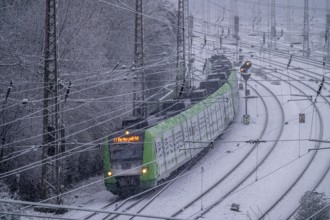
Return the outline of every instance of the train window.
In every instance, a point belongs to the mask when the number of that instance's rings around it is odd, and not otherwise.
[[[156,142],[156,149],[158,157],[159,158],[161,158],[163,155],[162,143],[160,142]]]
[[[139,144],[114,144],[110,146],[110,150],[111,160],[121,160],[142,159],[143,151],[143,145]]]

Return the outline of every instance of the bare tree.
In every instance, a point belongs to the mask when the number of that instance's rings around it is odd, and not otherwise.
[[[329,202],[324,193],[321,193],[308,191],[301,197],[300,202],[300,207],[297,212],[295,216],[295,220],[304,220],[308,219],[312,216],[313,216],[312,220],[328,220],[330,217],[330,211],[329,207],[321,211],[320,210],[329,205]],[[317,215],[316,213],[319,211],[320,211]],[[315,216],[312,215],[316,214]]]

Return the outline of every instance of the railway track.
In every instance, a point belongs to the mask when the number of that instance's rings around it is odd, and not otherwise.
[[[100,208],[101,210],[105,210],[106,209],[114,204],[115,204],[121,200],[119,199],[114,199],[116,200],[112,201]],[[86,220],[91,219],[93,217],[98,215],[100,213],[93,212],[95,213],[92,213],[82,219]]]
[[[299,78],[299,76],[303,75],[303,76],[311,78],[309,79],[314,79],[314,81],[321,81],[323,74],[320,74],[316,72],[311,71],[307,69],[303,69],[299,70],[294,69],[292,70],[290,68],[290,71],[292,71],[298,74],[300,74],[296,76]],[[266,62],[270,63],[273,65],[279,66],[283,68],[284,69],[286,69],[286,65],[277,61],[271,60],[273,61],[269,61],[267,60]],[[325,75],[325,80],[324,84],[326,85],[330,85],[330,84],[328,81],[330,78],[326,76]],[[266,61],[260,58],[256,57],[255,59],[265,62]],[[300,81],[302,80],[295,78],[292,78],[292,80],[297,81],[297,80]],[[284,74],[286,78],[288,76]],[[319,78],[315,77],[317,76],[321,78]],[[322,65],[322,69],[324,68]]]
[[[180,172],[179,172],[167,181],[162,183],[153,189],[150,189],[141,193],[128,198],[123,200],[119,199],[108,204],[101,208],[102,210],[111,209],[111,211],[117,211],[126,212],[141,204],[143,205],[139,207],[139,209],[134,213],[138,214],[142,212],[146,208],[161,194],[165,192],[165,190],[171,186],[176,180],[187,173],[191,167],[208,151],[204,151],[193,160],[189,162],[186,166],[183,167]],[[84,218],[84,220],[89,220],[94,218],[92,217],[96,217],[96,219],[109,220],[115,219],[119,217],[119,215],[109,214],[92,213]],[[133,216],[128,219],[134,219],[134,216]]]
[[[156,197],[157,199],[158,194],[157,192],[155,196],[150,196],[152,197],[150,201],[147,201],[145,204],[147,205],[144,205],[139,209],[137,213],[139,213],[143,211]],[[146,199],[144,196],[142,199],[132,203],[132,204],[125,208],[124,211],[128,210],[137,205],[137,204],[141,204],[141,200],[142,201]],[[183,208],[173,215],[172,216],[174,217],[178,215],[184,210],[196,202],[196,201],[200,199],[198,198],[188,206]],[[111,218],[108,219],[114,219],[118,216],[114,216],[112,217],[110,216]],[[107,219],[109,216],[108,216],[102,219]],[[220,180],[219,183],[220,183],[224,180]],[[201,216],[208,212],[206,212],[201,215],[199,216]],[[228,196],[225,196],[220,202],[226,197]],[[211,191],[212,189],[208,190],[206,191]],[[131,219],[135,218],[133,217],[129,218]],[[252,150],[249,154],[253,151],[254,150]],[[162,193],[162,191],[158,192],[161,193]],[[121,205],[119,208],[122,207]],[[254,149],[256,147],[252,148]],[[146,196],[147,197],[151,195]],[[229,195],[231,194],[230,192]],[[309,77],[311,77],[310,75]],[[239,166],[238,164],[237,166]],[[215,205],[217,205],[216,203]]]
[[[302,178],[314,160],[316,155],[319,152],[315,151],[313,154],[311,159],[307,165],[303,170],[303,171],[289,188],[285,192],[282,196],[273,203],[258,219],[264,219],[292,190],[295,186]],[[323,77],[323,75],[317,73],[309,70],[302,69],[298,70],[292,70],[300,75],[304,75],[305,77],[309,77],[321,81],[316,76]],[[330,171],[330,164],[329,164],[318,179],[317,183],[315,185],[311,190],[313,191],[317,189],[317,188],[322,182],[329,173]],[[310,95],[308,95],[296,86],[292,85],[292,83],[284,81],[282,78],[277,76],[273,74],[267,73],[277,79],[284,82],[289,84],[303,94],[309,99]],[[273,61],[264,60],[263,58],[263,62],[267,62],[277,66],[281,66],[282,68],[286,69],[286,65],[277,61],[271,60]],[[297,82],[301,80],[287,75],[277,71],[277,75],[279,72],[283,76],[290,78],[292,81]],[[319,116],[319,120],[321,125],[321,130],[323,127],[323,121],[320,113],[317,107],[315,106]],[[299,82],[311,90],[316,93],[318,91],[305,83]],[[330,102],[324,96],[320,95],[320,96],[327,104],[327,106],[330,106]],[[286,219],[290,219],[299,208],[298,206]],[[319,139],[322,139],[322,130],[320,133]],[[320,65],[316,65],[316,67],[325,68]],[[307,59],[301,59],[301,63]],[[262,59],[256,57],[253,59],[257,59],[261,60]],[[325,81],[326,86],[330,84]],[[318,147],[320,146],[320,142],[317,146]],[[329,79],[328,76],[324,78]],[[308,74],[304,72],[310,73]]]
[[[214,188],[217,186],[231,174],[236,169],[242,164],[244,160],[246,160],[256,148],[256,145],[254,145],[245,157],[233,168],[231,172],[228,173],[221,179],[216,183],[210,189],[206,190],[204,194],[202,196],[203,196],[212,190],[212,188]],[[269,116],[268,111],[266,111],[266,119],[264,122],[264,129],[262,129],[262,133],[260,134],[259,138],[262,138],[266,130],[267,125]],[[194,199],[195,200],[189,203],[189,204],[185,206],[185,208],[181,208],[177,214],[176,215],[172,215],[171,217],[175,217],[181,213],[179,212],[183,210],[181,209],[184,209],[190,206],[201,198],[201,196],[200,196],[199,196]],[[144,204],[137,212],[139,213],[147,207]],[[149,201],[148,201],[144,203],[147,205],[149,205]],[[266,107],[267,107],[264,101],[263,103],[266,109]],[[154,199],[154,197],[150,198],[153,199]],[[129,209],[131,208],[130,206]],[[158,196],[157,194],[156,196]],[[131,219],[133,219],[132,217]]]
[[[264,219],[292,190],[296,185],[302,178],[310,167],[316,156],[318,152],[319,151],[314,151],[314,152],[311,158],[306,166],[296,179],[280,197],[265,211],[263,213],[258,219]],[[320,126],[319,140],[320,139],[322,139],[323,135],[323,122],[322,115],[316,105],[315,108],[318,115]],[[328,173],[330,169],[330,163],[326,170],[322,174],[315,186],[312,190],[314,190],[321,184],[325,177]],[[307,97],[309,97],[306,93],[296,86],[289,82],[287,82],[283,80],[279,77],[273,74],[267,73],[271,75],[276,78],[283,81],[296,89]],[[302,84],[312,90],[316,92],[317,91],[310,86],[304,83],[300,82],[300,84]],[[287,217],[288,219],[292,217],[299,207],[298,207]],[[321,94],[322,99],[330,106],[330,102],[324,97]],[[319,148],[320,144],[319,142],[316,146],[316,148]],[[289,77],[293,80],[297,80],[295,78],[291,77]]]
[[[252,51],[254,51],[254,53],[260,53],[261,51],[265,54],[271,54],[276,58],[284,58],[288,60],[289,60],[290,56],[289,51],[293,51],[291,47],[286,50],[286,52],[281,51],[280,49],[278,50],[269,50],[268,48],[259,46],[260,42],[261,41],[256,41],[258,42],[253,42],[249,43],[245,42],[240,42],[239,46],[242,48]],[[298,55],[295,53],[292,60],[297,61],[303,63],[307,63],[311,66],[317,68],[322,68],[323,66],[323,61],[321,60],[315,60],[310,58],[306,58]],[[212,43],[219,44],[218,40],[213,40]],[[203,41],[201,37],[197,41],[203,44],[202,40]],[[300,68],[296,66],[295,65],[295,64],[290,65],[295,68]],[[252,54],[245,54],[249,56]],[[310,57],[313,57],[312,53]],[[255,38],[254,41],[256,40]]]
[[[224,195],[220,198],[215,201],[199,213],[198,214],[194,219],[197,219],[201,217],[206,215],[208,213],[215,207],[225,200],[225,199],[237,191],[240,186],[256,172],[258,168],[260,168],[273,151],[277,145],[278,141],[280,138],[282,134],[284,129],[285,121],[284,111],[279,100],[277,98],[274,93],[265,86],[264,86],[260,83],[256,82],[265,88],[275,99],[280,109],[281,113],[281,118],[280,129],[272,145],[270,150],[267,153],[260,161],[257,166],[253,169],[237,183]],[[258,94],[259,98],[260,97],[262,95]],[[254,92],[258,93],[256,90]]]
[[[237,163],[235,167],[228,172],[220,179],[216,182],[203,193],[181,208],[179,209],[173,214],[170,216],[175,217],[184,213],[188,208],[193,206],[197,201],[211,192],[216,188],[226,179],[232,174],[233,174],[238,167],[250,156],[253,151],[255,151],[257,146],[255,145],[245,156],[242,160]],[[250,171],[248,175],[230,190],[222,197],[215,202],[211,205],[210,205],[205,209],[204,209],[198,214],[198,218],[199,217],[206,213],[219,203],[241,185],[245,180],[253,175],[256,170],[270,154],[274,148],[276,144],[270,148],[272,149],[267,152],[266,156],[259,162],[258,166]],[[268,123],[269,115],[266,103],[265,101],[257,91],[253,88],[250,88],[256,92],[256,93],[261,99],[266,109],[266,118],[263,131],[262,134],[258,137],[261,139],[264,135]],[[278,135],[278,139],[281,135],[283,127],[279,130],[281,130]],[[284,113],[282,110],[282,120],[284,123]]]
[[[302,56],[302,50],[303,48],[292,46],[291,45],[292,42],[285,42],[281,40],[280,40],[278,41],[277,42],[277,49],[275,50],[270,50],[270,53],[276,53],[277,56],[284,55],[288,55],[286,54],[290,51],[295,53],[295,57],[303,62],[309,61],[310,62],[314,63],[315,65],[319,65],[322,61],[324,54],[320,52],[315,52],[315,50],[311,51],[310,54],[310,58],[306,58]],[[240,41],[240,45],[244,45],[248,47],[250,49],[254,49],[258,53],[261,49],[265,50],[269,50],[266,47],[267,43],[265,43],[265,47],[261,47],[260,44],[263,40],[263,35],[261,34],[253,36],[249,36],[249,33],[243,31],[243,34],[240,34],[242,40]],[[219,44],[219,38],[218,33],[213,32],[215,33],[206,34],[208,42],[210,38],[214,38],[217,39],[211,42],[218,44]],[[198,36],[200,41],[204,41],[204,37],[205,36],[199,33],[195,33],[196,36]],[[225,38],[222,39],[236,44],[235,39],[225,37]],[[196,24],[201,26],[202,21],[197,19]],[[321,60],[313,59],[320,56]],[[244,26],[243,24],[240,26]],[[213,24],[216,25],[218,24]],[[261,33],[263,32],[258,32]]]

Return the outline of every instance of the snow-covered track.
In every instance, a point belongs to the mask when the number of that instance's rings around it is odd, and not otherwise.
[[[171,217],[175,217],[182,213],[185,210],[190,207],[204,196],[209,193],[215,188],[217,187],[241,165],[250,155],[255,149],[256,148],[256,144],[255,143],[253,147],[234,167],[225,174],[222,178],[217,181],[210,187],[204,191],[204,193],[198,196],[191,201],[190,202],[179,209],[173,214],[172,213]],[[261,99],[264,107],[266,110],[266,118],[263,125],[263,128],[259,137],[262,138],[266,130],[268,124],[269,114],[267,108],[267,106],[264,100],[259,93],[255,90],[254,90],[258,95]]]
[[[251,150],[251,151],[247,153],[243,159],[236,164],[234,168],[233,168],[214,184],[210,187],[201,195],[200,195],[194,199],[186,205],[173,214],[172,217],[179,216],[177,215],[182,214],[190,207],[200,199],[211,192],[214,188],[219,188],[220,183],[222,182],[230,176],[249,156],[252,152],[252,151],[256,150],[256,144]],[[259,162],[257,167],[252,169],[246,177],[242,180],[233,188],[221,198],[212,204],[214,205],[209,206],[201,212],[203,214],[199,214],[198,217],[207,212],[207,209],[211,210],[211,209],[222,201],[243,183],[246,179],[250,177],[263,162],[269,155],[276,144],[274,144],[272,148],[268,151],[266,156]],[[266,102],[262,96],[253,88],[250,89],[254,90],[257,95],[261,99],[266,111],[266,118],[264,126],[262,133],[259,137],[260,139],[263,137],[268,125],[269,113]],[[280,137],[283,130],[284,120],[284,114],[283,109],[281,109],[282,119],[283,122],[278,134],[277,139]],[[279,108],[281,108],[281,106],[279,103]],[[276,99],[276,96],[273,97]]]
[[[253,175],[256,171],[266,160],[273,151],[275,148],[283,132],[285,123],[285,118],[284,111],[282,107],[280,102],[276,96],[272,91],[262,84],[256,81],[255,82],[257,83],[270,93],[275,100],[281,112],[281,122],[277,136],[274,141],[271,148],[267,153],[260,161],[257,166],[253,169],[236,184],[223,196],[212,203],[212,204],[205,208],[200,212],[198,214],[194,219],[197,219],[201,217],[210,212],[213,208],[217,206],[229,196],[235,192],[245,181]],[[249,87],[254,90],[261,99],[264,103],[265,101],[260,93],[254,89],[255,88]],[[266,105],[267,106],[265,102],[264,105]]]
[[[116,199],[112,201],[107,204],[101,208],[99,209],[104,210],[106,209],[114,204],[115,204],[120,201],[120,199]],[[83,218],[85,220],[91,219],[93,217],[99,214],[96,212],[94,213],[93,213]]]
[[[156,189],[145,192],[147,193],[142,193],[143,196],[141,196],[126,207],[123,206],[129,201],[127,200],[126,200],[117,206],[116,207],[114,211],[118,211],[121,207],[123,209],[121,210],[125,212],[132,209],[138,205],[142,204],[142,206],[134,213],[140,213],[145,209],[153,202],[163,193],[179,178],[183,175],[198,161],[202,158],[207,151],[204,151],[198,155],[194,160],[189,161],[189,163],[182,167],[182,168],[177,174],[172,176],[168,181],[164,182],[157,187]],[[115,215],[109,218],[110,215],[105,216],[107,217],[102,218],[103,220],[108,219],[108,220],[115,219],[119,216]],[[132,217],[128,219],[134,219],[134,215]]]
[[[290,57],[289,50],[285,51],[277,50],[270,50],[267,48],[261,47],[257,45],[255,45],[260,43],[258,42],[255,44],[251,43],[240,42],[240,47],[255,51],[257,53],[259,53],[261,51],[264,53],[269,54],[267,53],[271,54],[275,57],[279,57],[287,59],[291,58]],[[314,67],[321,68],[322,68],[322,61],[304,57],[295,55],[294,53],[293,59],[302,63],[306,63],[308,60],[308,64]],[[253,45],[253,47],[250,46]]]
[[[130,204],[128,204],[130,205],[126,207],[121,211],[125,212],[129,210],[133,207],[140,203],[147,197],[153,193],[151,192],[150,192],[145,195],[141,196],[135,200]],[[118,211],[120,208],[124,207],[124,205],[128,203],[129,200],[126,200],[119,205],[115,207],[114,211]],[[108,219],[110,220],[115,219],[120,215],[116,215],[110,216],[112,215],[108,215],[101,219],[103,220]]]
[[[258,219],[260,220],[265,218],[290,192],[292,190],[305,174],[308,169],[311,165],[314,160],[316,155],[319,152],[315,150],[312,156],[306,166],[296,179],[282,195],[265,211],[263,213]],[[323,135],[323,121],[322,116],[318,107],[314,104],[315,109],[318,115],[319,122],[320,124],[320,128],[319,139],[322,139]],[[329,166],[327,170],[321,175],[321,177],[314,188],[311,190],[315,190],[319,184],[323,181],[330,169],[330,163]],[[304,91],[293,84],[289,82],[283,80],[286,83],[293,87],[299,91],[307,97],[309,97]],[[310,86],[302,82],[299,83],[301,84],[316,92],[317,91]],[[330,103],[324,96],[320,95],[320,96],[330,107]],[[274,74],[268,73],[270,75],[280,80],[282,80],[282,79]],[[286,218],[290,218],[295,212],[299,207],[293,212]],[[316,148],[319,148],[320,144],[319,142],[316,146]],[[290,77],[293,80],[297,80],[296,78]],[[285,76],[287,76],[286,75],[279,72],[278,73]],[[311,102],[313,103],[312,99]]]
[[[322,79],[323,75],[319,73],[306,69],[302,69],[298,70],[293,68],[288,69],[300,75],[298,76],[302,76],[308,77],[311,79],[313,79],[319,81]],[[270,60],[262,59],[257,57],[253,58],[260,61],[266,62],[270,64],[275,65],[284,69],[288,68],[287,67],[286,65],[280,62],[274,60],[268,61]],[[330,81],[330,78],[326,76],[324,76],[325,78],[324,84],[330,86],[329,79]],[[294,81],[299,80],[301,79],[293,78],[291,79],[296,80]],[[283,76],[287,77],[289,76],[285,75]],[[324,68],[323,66],[319,68]],[[320,78],[317,78],[318,77]]]

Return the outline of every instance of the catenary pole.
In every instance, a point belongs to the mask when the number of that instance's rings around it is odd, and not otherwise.
[[[42,199],[46,199],[50,195],[61,195],[61,163],[56,156],[60,154],[61,142],[60,143],[61,136],[61,129],[59,113],[60,109],[59,98],[59,83],[58,65],[57,61],[58,57],[57,38],[57,0],[47,0],[46,3],[45,36],[44,59],[44,90],[43,113],[43,134],[42,157],[43,162],[42,166],[41,187],[41,195]],[[54,160],[46,160],[54,155],[56,159],[55,163]],[[57,197],[57,204],[61,204],[61,197]]]

